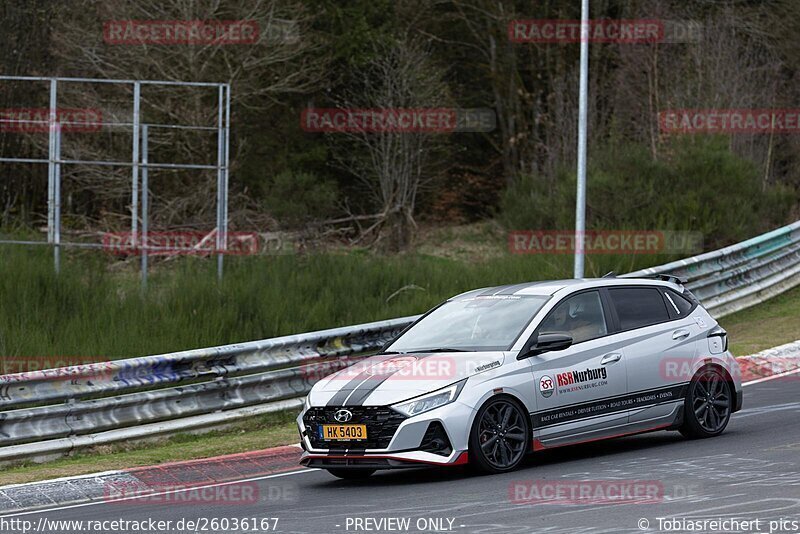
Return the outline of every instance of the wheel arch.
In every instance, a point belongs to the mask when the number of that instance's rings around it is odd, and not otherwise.
[[[732,376],[726,367],[718,362],[714,361],[704,363],[704,364],[699,367],[692,377],[692,380],[705,369],[711,368],[720,371],[723,375],[726,382],[730,385],[731,391],[734,395],[736,394],[735,383]]]
[[[513,391],[505,391],[494,393],[483,398],[480,404],[475,409],[470,419],[468,430],[468,439],[476,423],[478,414],[483,407],[490,402],[502,398],[508,399],[517,404],[525,417],[528,425],[528,432],[529,434],[526,447],[527,452],[533,452],[533,442],[532,423],[529,410],[526,406],[525,402],[517,395]],[[469,443],[469,439],[466,441]]]

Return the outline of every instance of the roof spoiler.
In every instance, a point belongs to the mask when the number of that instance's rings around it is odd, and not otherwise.
[[[664,274],[653,274],[649,275],[638,276],[635,278],[648,279],[653,279],[665,281],[674,283],[680,285],[685,285],[688,280],[684,277],[680,277],[676,275]],[[602,278],[616,278],[617,274],[613,271],[611,271],[602,276]]]
[[[688,280],[686,277],[681,277],[676,275],[666,274],[656,274],[652,275],[646,275],[637,278],[655,279],[664,281],[674,283],[678,285],[685,285]]]

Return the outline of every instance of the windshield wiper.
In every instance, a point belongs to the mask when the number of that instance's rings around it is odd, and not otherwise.
[[[404,351],[409,354],[414,353],[423,353],[446,352],[475,352],[474,350],[460,349],[456,348],[444,347],[440,347],[438,348],[422,349],[410,351]]]

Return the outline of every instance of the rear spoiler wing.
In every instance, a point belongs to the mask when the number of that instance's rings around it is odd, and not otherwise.
[[[664,274],[657,274],[653,275],[648,275],[639,277],[639,278],[654,279],[670,282],[674,283],[678,285],[685,285],[689,280],[685,277],[681,277],[676,275]]]
[[[684,285],[688,282],[687,278],[669,274],[653,274],[649,275],[637,276],[634,278],[648,279],[652,279],[675,283],[675,284],[680,285]],[[602,278],[616,278],[617,274],[613,271],[611,271],[603,276]]]

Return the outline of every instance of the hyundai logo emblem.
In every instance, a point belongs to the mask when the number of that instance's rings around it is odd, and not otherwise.
[[[353,415],[349,410],[341,409],[334,413],[334,419],[338,422],[342,423],[347,422],[351,420]]]

